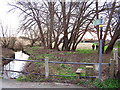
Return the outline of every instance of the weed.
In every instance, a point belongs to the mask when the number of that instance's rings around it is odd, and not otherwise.
[[[70,67],[66,67],[65,64],[60,64],[60,67],[58,68],[59,72],[58,75],[64,75],[73,76],[77,76],[77,74],[72,72],[72,68]],[[59,76],[59,78],[65,79],[69,79],[73,80],[77,78],[75,77],[69,77],[63,76]],[[81,73],[81,76],[85,76],[85,73]],[[79,67],[82,69],[84,69],[84,67]],[[64,72],[65,70],[65,74]]]
[[[60,64],[60,65],[62,68],[66,68],[64,64]]]
[[[89,54],[97,52],[90,49],[78,49],[75,51],[79,51],[79,53],[84,54]]]
[[[39,81],[42,82],[45,80],[41,78],[40,79]]]
[[[63,60],[63,58],[59,58],[58,56],[57,60]]]
[[[87,61],[87,59],[83,59],[80,61],[85,62]]]
[[[40,47],[32,47],[32,49],[36,50],[42,48]]]
[[[72,77],[62,76],[57,76],[60,78],[64,80],[65,79],[69,79],[73,80],[77,78],[76,77]],[[68,74],[59,73],[58,75],[65,75],[72,76],[76,76],[76,73]]]
[[[55,80],[55,82],[59,82],[59,80]]]
[[[85,67],[79,67],[79,69],[83,69],[84,71]],[[81,76],[85,76],[85,72],[84,74],[82,71]]]
[[[51,55],[53,54],[41,54],[40,57],[41,55],[44,59],[46,57],[50,58],[54,58],[56,57]]]
[[[60,53],[60,55],[66,55],[64,53]]]
[[[93,88],[94,87],[94,83],[93,85],[92,80],[80,80],[77,84],[78,86],[82,86],[81,85],[86,87]]]
[[[64,53],[67,55],[72,54],[78,54],[80,52],[70,52],[72,51]]]
[[[117,79],[112,79],[110,78],[104,81],[98,81],[98,80],[97,78],[94,82],[94,85],[98,88],[120,88],[120,81]]]
[[[20,76],[15,80],[20,81],[32,81],[32,80],[25,76]]]
[[[86,81],[80,80],[79,83],[77,83],[78,86],[86,84],[88,84]]]

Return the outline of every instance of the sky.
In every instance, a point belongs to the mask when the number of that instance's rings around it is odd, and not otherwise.
[[[14,1],[16,0],[0,0],[0,23],[1,23],[5,26],[3,27],[8,26],[8,27],[10,31],[10,32],[14,34],[19,27],[20,19],[21,21],[18,11],[13,13],[14,12],[9,12],[8,14],[8,12],[12,7],[8,5],[8,1],[9,3]],[[92,38],[89,34],[88,32],[86,36],[88,37],[88,34],[90,38]],[[97,1],[101,2],[101,0],[99,0]],[[35,0],[31,0],[29,1],[33,1]],[[112,1],[110,0],[109,0],[107,1]]]
[[[10,32],[15,33],[17,29],[19,26],[19,16],[18,18],[19,14],[18,13],[8,12],[11,8],[8,4],[8,2],[11,2],[13,0],[0,0],[0,24],[1,22],[3,26],[6,27],[7,26],[9,28]]]

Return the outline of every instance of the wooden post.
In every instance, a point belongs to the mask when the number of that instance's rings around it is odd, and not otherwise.
[[[86,70],[85,68],[86,72],[86,76],[93,76],[94,74],[93,66],[86,66]]]
[[[110,59],[110,78],[113,78],[114,76],[114,60],[112,59]]]
[[[49,63],[49,58],[47,56],[45,59],[45,78],[47,79],[49,75],[49,66],[48,61]]]
[[[119,71],[118,59],[118,48],[114,48],[114,58],[116,65],[115,75],[117,75],[118,69]]]
[[[117,65],[117,69],[118,67],[118,49],[116,48],[114,48],[114,59]]]
[[[80,73],[76,73],[77,75],[76,79],[78,83],[80,80]]]
[[[78,83],[80,81],[80,77],[82,69],[77,69],[76,73],[77,75],[76,79]]]

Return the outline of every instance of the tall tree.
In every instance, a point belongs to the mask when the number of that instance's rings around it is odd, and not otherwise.
[[[108,47],[105,52],[107,54],[107,53],[110,53],[113,50],[114,45],[116,41],[119,38],[119,35],[120,35],[120,11],[119,11],[120,9],[119,10],[117,10],[117,12],[114,12],[114,14],[118,14],[116,15],[117,17],[114,18],[114,19],[116,18],[117,20],[114,22],[114,26],[113,27],[114,27],[113,30],[114,32],[111,40],[109,44]],[[118,22],[116,23],[116,22]],[[116,24],[116,25],[115,24]]]
[[[105,41],[107,36],[107,35],[110,25],[113,15],[115,8],[116,0],[114,0],[113,4],[109,18],[106,29],[105,28],[105,32],[102,42],[102,50],[104,54]]]

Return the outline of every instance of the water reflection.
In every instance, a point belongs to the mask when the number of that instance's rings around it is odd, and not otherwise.
[[[24,68],[26,64],[26,62],[24,61],[12,61],[4,67],[4,70],[9,70],[18,71],[22,71]],[[29,56],[29,55],[26,54],[21,51],[17,52],[15,52],[15,59],[24,60],[28,60]],[[23,74],[15,72],[10,72],[6,71],[8,72],[4,73],[3,77],[6,78],[18,78],[20,74],[21,75]]]

